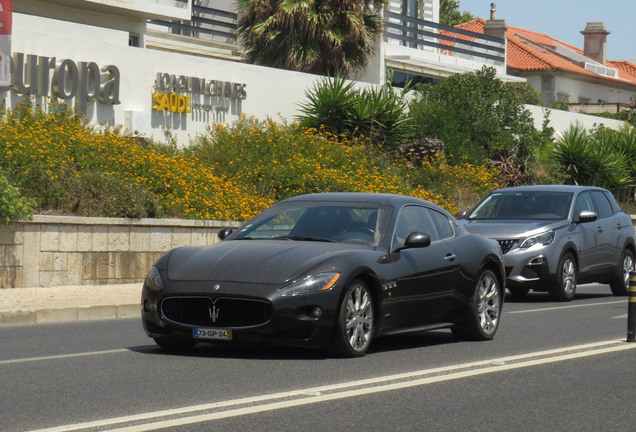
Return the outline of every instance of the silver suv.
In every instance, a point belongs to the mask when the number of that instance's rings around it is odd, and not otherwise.
[[[507,287],[513,295],[523,296],[531,289],[538,291],[548,291],[554,300],[568,301],[574,297],[577,284],[595,282],[609,284],[614,295],[628,295],[630,271],[634,269],[635,243],[635,232],[630,216],[623,212],[610,192],[602,188],[594,187],[558,185],[501,188],[486,197],[469,213],[459,212],[456,216],[468,231],[484,235],[497,240],[503,252],[507,277]]]

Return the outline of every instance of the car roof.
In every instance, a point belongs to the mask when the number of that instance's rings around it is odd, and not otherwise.
[[[580,192],[586,190],[592,190],[607,191],[607,190],[599,187],[593,186],[567,185],[530,185],[526,186],[507,187],[498,189],[493,192],[521,192],[528,191],[526,192],[534,191],[557,192]]]
[[[383,193],[347,192],[328,192],[326,193],[321,193],[301,195],[286,199],[284,202],[301,201],[314,201],[318,202],[322,201],[331,202],[346,202],[369,203],[388,205],[395,207],[400,207],[407,204],[415,204],[424,205],[438,209],[442,208],[428,201],[418,198],[404,195]]]

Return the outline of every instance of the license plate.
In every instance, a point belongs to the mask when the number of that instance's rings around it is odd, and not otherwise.
[[[220,340],[231,340],[232,336],[231,329],[223,329],[201,328],[193,328],[193,339]]]

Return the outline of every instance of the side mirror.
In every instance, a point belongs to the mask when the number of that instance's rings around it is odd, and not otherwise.
[[[424,233],[418,232],[413,232],[407,236],[405,241],[404,246],[408,248],[417,248],[426,247],[431,244],[431,239],[429,235]]]
[[[454,216],[458,220],[464,219],[467,215],[468,212],[465,210],[461,210],[457,212],[456,212]]]
[[[221,229],[218,234],[218,238],[221,240],[223,240],[233,233],[233,228],[231,227],[225,227]]]
[[[579,213],[577,222],[581,223],[592,222],[598,219],[598,215],[594,212],[593,212],[585,210]]]

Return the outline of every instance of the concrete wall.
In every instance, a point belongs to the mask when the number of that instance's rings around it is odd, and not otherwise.
[[[543,119],[548,115],[549,122],[549,126],[555,129],[555,138],[559,137],[561,133],[569,129],[570,125],[578,123],[582,125],[585,129],[589,130],[601,124],[609,128],[619,130],[628,123],[620,120],[609,119],[601,117],[566,111],[531,105],[525,105],[525,107],[531,114],[533,118],[535,128],[541,131]]]
[[[217,233],[223,226],[239,226],[236,222],[201,221],[157,219],[92,218],[52,216],[34,216],[32,221],[16,222],[0,227],[0,288],[76,285],[94,285],[142,282],[151,266],[164,252],[176,247],[210,245],[218,241]]]
[[[130,131],[137,131],[143,136],[163,141],[165,131],[169,131],[180,143],[185,144],[196,135],[205,133],[210,123],[232,123],[242,114],[265,120],[268,116],[278,121],[282,117],[292,121],[299,112],[298,105],[305,100],[305,92],[323,77],[315,75],[197,56],[159,51],[128,46],[129,31],[93,26],[17,13],[13,15],[12,52],[54,58],[59,62],[67,58],[74,62],[94,62],[101,68],[107,65],[114,65],[119,69],[121,78],[119,97],[121,103],[114,105],[103,104],[98,100],[87,101],[86,116],[92,123],[102,125],[122,125]],[[163,73],[232,83],[245,84],[246,98],[242,100],[195,95],[192,104],[203,104],[205,108],[194,108],[190,114],[152,110],[157,73]],[[0,89],[0,101],[5,99],[10,107],[26,98],[13,91]],[[35,102],[47,107],[51,97],[35,96]]]

